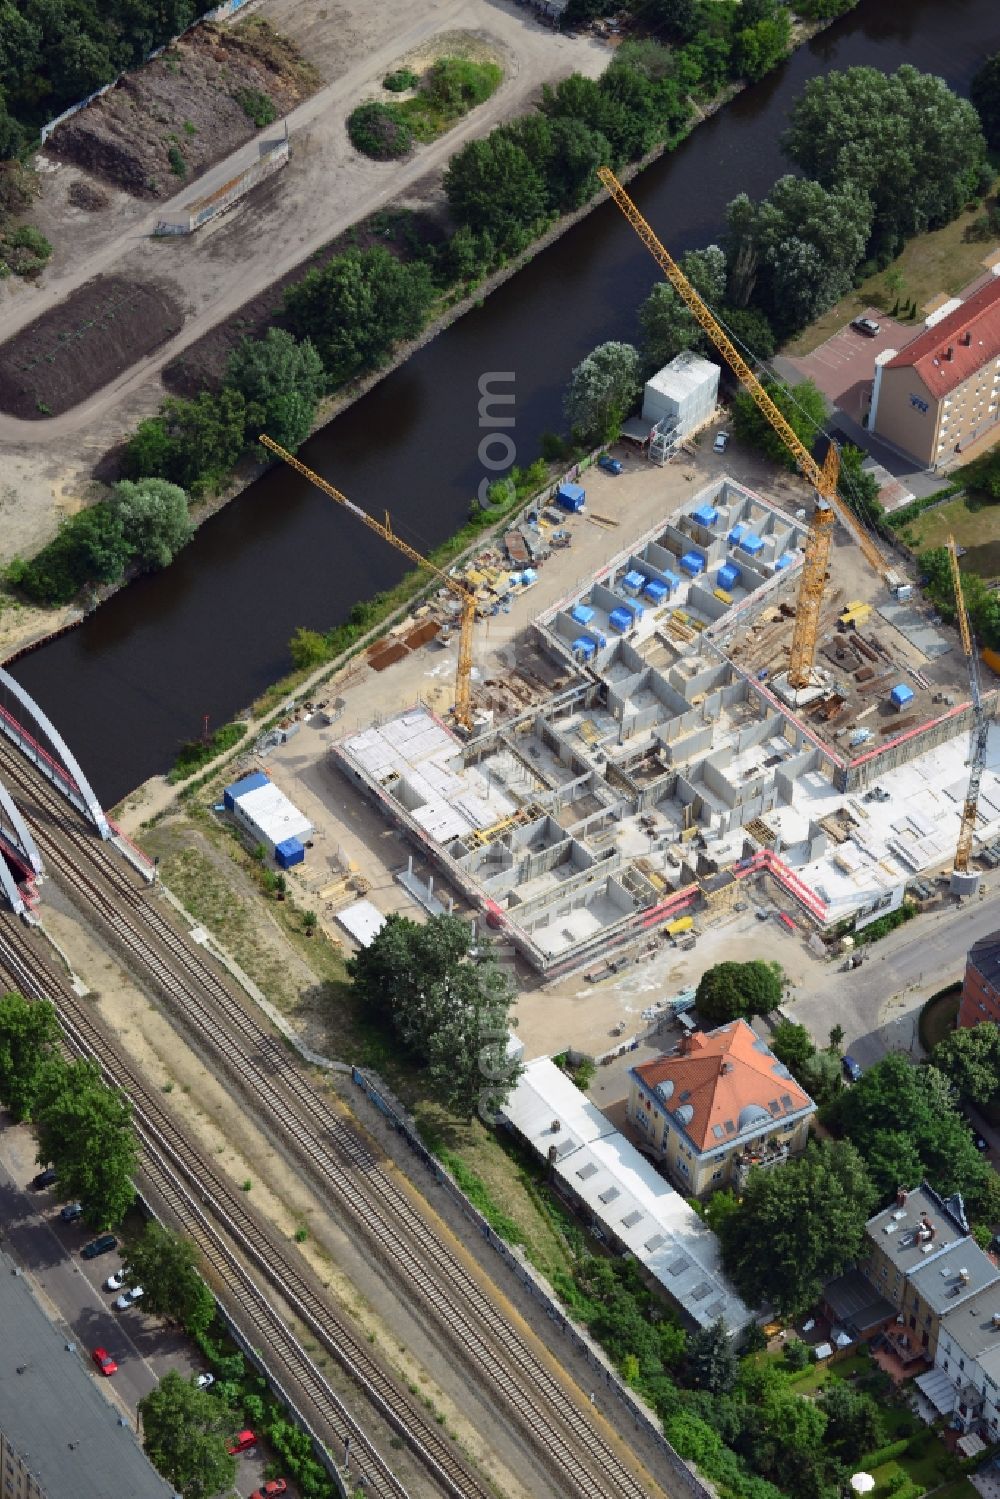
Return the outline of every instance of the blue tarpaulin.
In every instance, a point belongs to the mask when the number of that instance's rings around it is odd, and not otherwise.
[[[663,575],[668,587],[671,592],[680,587],[682,580],[679,574],[674,573],[670,571],[665,571]]]
[[[643,591],[644,595],[650,599],[654,604],[658,604],[668,595],[669,591],[667,584],[657,579],[651,579],[646,582]]]
[[[717,576],[718,586],[727,591],[731,591],[734,586],[739,582],[741,575],[739,567],[731,562],[720,567]]]
[[[590,660],[596,653],[597,646],[593,640],[586,636],[580,636],[572,643],[572,648],[574,655],[579,656],[586,660]]]
[[[751,532],[747,532],[741,539],[739,543],[740,548],[749,554],[753,556],[757,555],[763,548],[764,542],[759,536]]]
[[[632,592],[639,592],[643,587],[645,582],[645,578],[643,574],[635,570],[627,571],[622,580],[622,584],[625,589]]]
[[[571,618],[578,624],[585,625],[594,617],[595,610],[591,607],[585,605],[581,603],[577,603],[570,611]]]
[[[730,543],[734,545],[738,544],[746,532],[748,528],[742,524],[736,524],[728,534],[728,539]]]
[[[717,510],[708,505],[704,505],[692,512],[692,519],[704,527],[712,527],[718,520],[719,516]]]
[[[630,629],[633,623],[632,613],[624,607],[617,607],[610,612],[609,619],[609,625],[615,630],[622,633]]]
[[[791,566],[795,559],[792,553],[787,552],[778,558],[775,564],[775,571],[781,571]]]
[[[901,709],[911,702],[914,697],[914,692],[907,684],[898,684],[891,689],[890,700],[894,707]]]
[[[703,556],[696,552],[689,552],[680,559],[680,567],[691,576],[697,576],[704,570],[705,564],[705,560]]]

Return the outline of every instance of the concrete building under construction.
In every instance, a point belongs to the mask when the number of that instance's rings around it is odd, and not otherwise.
[[[557,686],[547,700],[513,715],[500,716],[481,695],[478,731],[464,741],[422,707],[342,740],[333,750],[338,763],[538,971],[550,976],[596,960],[676,917],[731,899],[751,877],[769,880],[787,908],[823,930],[847,918],[870,919],[900,902],[908,880],[951,859],[964,797],[969,713],[962,658],[939,628],[911,605],[904,579],[894,592],[875,576],[864,577],[849,546],[840,572],[858,577],[856,598],[828,588],[813,686],[793,695],[784,683],[806,523],[728,479],[718,480],[611,560],[583,592],[564,599],[533,623],[533,648],[551,662]],[[1000,834],[1000,735],[992,732],[977,829],[984,843]]]

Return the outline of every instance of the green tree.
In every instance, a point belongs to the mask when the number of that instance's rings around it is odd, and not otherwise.
[[[811,449],[827,420],[826,402],[822,394],[811,380],[805,380],[792,387],[767,377],[763,383],[769,394],[806,448]],[[796,460],[781,438],[761,412],[748,392],[741,390],[736,394],[733,404],[733,427],[738,437],[766,454],[773,461],[790,470],[796,470]]]
[[[80,1199],[86,1221],[98,1229],[118,1224],[136,1196],[132,1183],[139,1149],[131,1123],[131,1106],[125,1097],[103,1083],[96,1063],[81,1059],[68,1063],[54,1056],[39,1069],[33,1113],[37,1134],[39,1163],[51,1162],[58,1171],[60,1188],[66,1195]]]
[[[547,193],[543,176],[524,150],[505,129],[499,128],[484,139],[469,142],[452,156],[445,174],[444,184],[450,207],[457,221],[479,232],[487,231],[504,254],[514,254],[528,244],[545,217]]]
[[[164,1375],[155,1389],[139,1402],[144,1450],[157,1470],[186,1499],[209,1499],[222,1491],[229,1491],[234,1483],[237,1465],[227,1448],[237,1424],[237,1416],[232,1406],[215,1391],[210,1394],[186,1380],[174,1369]]]
[[[323,361],[308,338],[300,343],[283,329],[270,327],[262,340],[245,339],[229,356],[225,383],[240,392],[246,404],[248,434],[263,432],[293,453],[310,434],[325,383]],[[259,447],[255,450],[261,457],[270,456],[265,449]]]
[[[790,126],[783,140],[784,150],[805,174],[831,190],[851,187],[869,197],[874,210],[872,248],[894,255],[905,237],[947,223],[980,188],[985,164],[985,144],[977,112],[968,101],[958,98],[942,79],[903,65],[891,76],[871,67],[855,67],[811,79],[790,112]]]
[[[668,282],[657,282],[640,308],[639,316],[644,336],[644,351],[651,366],[659,369],[684,349],[706,350],[710,347],[708,339],[679,295]],[[681,258],[681,268],[700,297],[713,310],[721,306],[726,290],[726,264],[724,252],[715,244],[703,250],[689,252]]]
[[[879,499],[880,489],[877,477],[863,467],[868,455],[853,445],[847,444],[841,449],[838,492],[854,512],[870,527],[877,527],[884,519],[884,511]]]
[[[991,150],[1000,151],[1000,51],[987,58],[974,76],[970,86],[970,98],[978,114],[987,143]]]
[[[847,1142],[810,1142],[803,1156],[774,1171],[751,1170],[739,1211],[725,1221],[721,1235],[725,1266],[745,1301],[753,1307],[769,1300],[783,1315],[797,1315],[815,1300],[824,1281],[842,1272],[856,1257],[862,1242],[864,1226],[877,1197],[858,1152]]]
[[[805,1026],[787,1021],[781,1021],[772,1034],[770,1047],[776,1057],[798,1078],[802,1066],[809,1061],[815,1053],[815,1046]]]
[[[293,332],[301,339],[312,339],[331,382],[339,384],[358,373],[378,367],[398,341],[415,336],[422,326],[434,292],[429,269],[424,263],[402,263],[381,246],[362,251],[353,249],[312,270],[285,294],[287,316]]]
[[[702,1215],[709,1228],[716,1234],[721,1236],[723,1225],[727,1218],[739,1210],[739,1199],[731,1189],[724,1188],[712,1194],[703,1206]]]
[[[21,589],[36,602],[46,605],[68,602],[85,583],[115,583],[123,575],[130,556],[130,548],[124,534],[121,518],[111,506],[99,502],[62,521],[57,535],[26,566],[20,580]]]
[[[736,72],[752,81],[758,80],[774,67],[788,51],[791,37],[791,24],[788,10],[781,8],[773,15],[737,32],[733,42],[733,65]]]
[[[726,330],[737,343],[740,351],[752,366],[771,359],[777,350],[777,341],[774,331],[764,313],[754,308],[726,305],[720,311],[719,316]]]
[[[191,1241],[152,1220],[146,1227],[141,1237],[128,1243],[122,1253],[123,1266],[129,1284],[143,1286],[145,1309],[181,1323],[193,1336],[204,1334],[211,1325],[215,1310],[214,1297],[198,1272],[198,1251]]]
[[[825,1442],[845,1464],[854,1465],[866,1454],[880,1448],[884,1439],[884,1428],[878,1406],[870,1395],[844,1382],[834,1379],[825,1386],[819,1398],[819,1404],[827,1418]]]
[[[138,481],[121,480],[115,485],[110,503],[120,517],[124,536],[134,560],[143,571],[166,567],[194,535],[194,527],[189,514],[187,496],[182,488],[165,480],[149,478]]]
[[[193,494],[200,494],[217,486],[228,476],[244,449],[247,414],[244,399],[238,391],[225,386],[217,393],[202,391],[193,399],[169,398],[162,404],[159,415],[142,422],[125,450],[124,465],[131,478],[157,477],[168,480]]]
[[[59,1036],[59,1027],[54,1008],[49,1001],[30,1002],[13,992],[0,996],[0,1099],[16,1120],[31,1118],[42,1073],[47,1062],[54,1056]]]
[[[325,638],[321,633],[299,626],[289,642],[289,650],[294,666],[298,669],[307,669],[325,663],[330,657],[330,651]]]
[[[1000,1089],[1000,1027],[991,1022],[984,1021],[975,1026],[955,1030],[945,1037],[931,1052],[931,1063],[949,1080],[960,1095],[978,1104],[987,1104],[992,1102]]]
[[[745,962],[726,961],[705,970],[699,981],[696,992],[696,1007],[699,1017],[711,1026],[721,1025],[739,1017],[749,1018],[754,1015],[770,1013],[781,1001],[783,975],[779,964],[758,959]]]
[[[726,1326],[721,1318],[714,1323],[691,1334],[687,1342],[687,1361],[690,1378],[694,1385],[715,1395],[728,1394],[735,1386],[739,1371],[739,1359]]]
[[[600,345],[573,370],[564,399],[564,411],[571,428],[585,442],[608,442],[617,434],[622,422],[637,400],[641,390],[639,354],[631,344],[611,341]]]
[[[507,1056],[514,991],[509,979],[489,952],[471,953],[471,929],[457,917],[441,916],[421,925],[391,914],[371,945],[348,961],[356,997],[370,1016],[389,1030],[423,1068],[422,1077],[428,1092],[458,1114],[469,1117],[487,1094],[494,1108],[515,1084],[521,1068]]]

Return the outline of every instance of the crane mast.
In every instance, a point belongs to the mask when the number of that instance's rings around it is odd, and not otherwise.
[[[472,638],[477,606],[474,590],[466,584],[456,580],[425,557],[395,533],[387,510],[384,523],[378,521],[309,467],[264,433],[257,438],[261,445],[273,453],[419,567],[427,570],[460,601],[460,628],[458,666],[456,674],[454,716],[456,722],[467,732],[472,726],[471,685],[472,653]]]
[[[658,238],[613,172],[608,167],[599,167],[598,177],[687,307],[795,459],[800,470],[817,492],[817,501],[806,540],[788,674],[790,685],[797,690],[809,685],[818,642],[820,615],[835,521],[839,520],[858,544],[869,563],[884,577],[887,565],[880,550],[849,509],[840,504],[837,489],[840,455],[832,442],[822,466],[817,463],[726,332]]]
[[[953,868],[956,875],[968,875],[977,815],[978,801],[988,742],[989,717],[982,700],[978,660],[962,589],[957,549],[954,537],[949,535],[946,545],[954,592],[960,636],[969,674],[973,713],[973,723],[970,738],[970,771]]]

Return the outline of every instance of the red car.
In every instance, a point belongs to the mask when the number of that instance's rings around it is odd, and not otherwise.
[[[227,1448],[228,1454],[233,1455],[241,1453],[257,1445],[257,1439],[255,1433],[249,1429],[244,1429],[237,1434],[232,1445]]]
[[[278,1496],[286,1494],[287,1490],[287,1482],[282,1478],[265,1482],[260,1488],[250,1495],[248,1499],[274,1499]]]
[[[92,1358],[100,1373],[107,1378],[113,1375],[118,1371],[118,1365],[103,1347],[96,1347],[92,1353]]]

